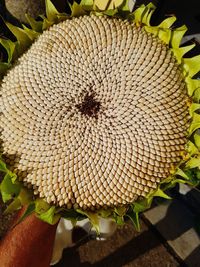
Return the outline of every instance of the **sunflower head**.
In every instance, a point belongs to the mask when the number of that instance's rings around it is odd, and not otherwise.
[[[52,223],[61,215],[70,218],[80,215],[87,215],[93,223],[100,216],[117,218],[132,214],[133,220],[137,219],[137,214],[150,206],[153,196],[167,197],[163,190],[179,182],[197,183],[199,171],[198,140],[198,113],[199,105],[194,95],[198,95],[199,81],[192,79],[193,75],[200,69],[195,64],[199,61],[199,57],[184,60],[183,56],[191,47],[179,47],[185,26],[173,31],[169,29],[176,18],[170,17],[157,26],[150,26],[150,18],[154,8],[151,4],[147,6],[142,6],[133,13],[129,12],[127,2],[83,1],[79,4],[73,2],[71,15],[58,13],[50,1],[46,1],[47,17],[43,17],[43,22],[28,17],[31,27],[18,28],[10,24],[6,24],[17,37],[17,42],[0,40],[10,55],[6,66],[10,67],[14,58],[22,55],[4,77],[1,86],[2,95],[1,99],[2,113],[1,119],[2,131],[1,135],[3,157],[9,168],[2,162],[2,169],[6,174],[1,186],[1,191],[5,201],[13,196],[13,190],[19,205],[27,201],[41,218]],[[35,196],[29,194],[25,188],[32,189]],[[35,41],[28,50],[24,51],[31,42]]]

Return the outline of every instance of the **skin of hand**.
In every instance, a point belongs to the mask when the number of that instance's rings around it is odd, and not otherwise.
[[[57,225],[50,225],[42,221],[32,214],[27,217],[21,222],[18,224],[16,224],[17,221],[24,212],[25,208],[22,208],[18,213],[11,227],[8,231],[5,237],[0,242],[0,263],[1,267],[49,267],[50,265],[55,237]]]

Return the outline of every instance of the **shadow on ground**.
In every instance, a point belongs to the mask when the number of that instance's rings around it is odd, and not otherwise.
[[[67,266],[80,267],[90,266],[97,267],[107,267],[105,266],[114,267],[126,266],[139,267],[151,267],[149,266],[158,267],[171,267],[180,266],[178,262],[171,255],[167,250],[162,243],[162,240],[150,229],[142,222],[142,231],[139,233],[134,230],[133,226],[129,223],[118,230],[112,237],[105,241],[98,241],[92,240],[86,243],[76,247],[72,248],[65,249],[63,255],[62,260],[54,267],[63,267]]]
[[[166,206],[165,213],[157,216],[158,219],[160,215],[164,216],[153,226],[144,219],[145,223],[141,220],[141,232],[139,233],[135,231],[133,225],[129,223],[118,229],[114,235],[105,241],[90,240],[74,247],[65,249],[62,260],[54,267],[67,267],[65,266],[82,267],[88,266],[97,267],[119,267],[123,266],[138,267],[172,267],[179,266],[198,267],[200,260],[200,246],[198,242],[191,244],[191,239],[181,239],[183,235],[192,229],[195,231],[195,225],[196,215],[193,209],[182,204],[185,200],[177,198],[170,202],[162,203]],[[184,259],[184,261],[180,259],[168,245],[167,241],[183,248],[183,255],[185,250],[185,254],[187,255]],[[189,245],[190,250],[186,250]],[[159,213],[159,209],[155,209]],[[199,231],[196,231],[198,236]],[[162,234],[164,233],[164,238]]]

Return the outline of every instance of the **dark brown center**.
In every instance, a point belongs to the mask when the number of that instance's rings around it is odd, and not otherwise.
[[[80,112],[84,115],[87,115],[91,117],[96,117],[98,112],[100,108],[100,102],[98,102],[98,101],[94,99],[94,94],[89,95],[88,93],[87,93],[84,98],[83,102],[81,103],[76,106]]]

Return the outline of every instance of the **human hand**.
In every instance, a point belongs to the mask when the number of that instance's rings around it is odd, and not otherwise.
[[[27,217],[21,222],[17,225],[16,223],[25,210],[23,207],[18,213],[13,223],[13,226],[10,228],[5,237],[0,243],[0,255],[1,267],[49,267],[52,255],[53,246],[54,242],[57,225],[50,225],[44,222],[39,219],[33,214]]]

